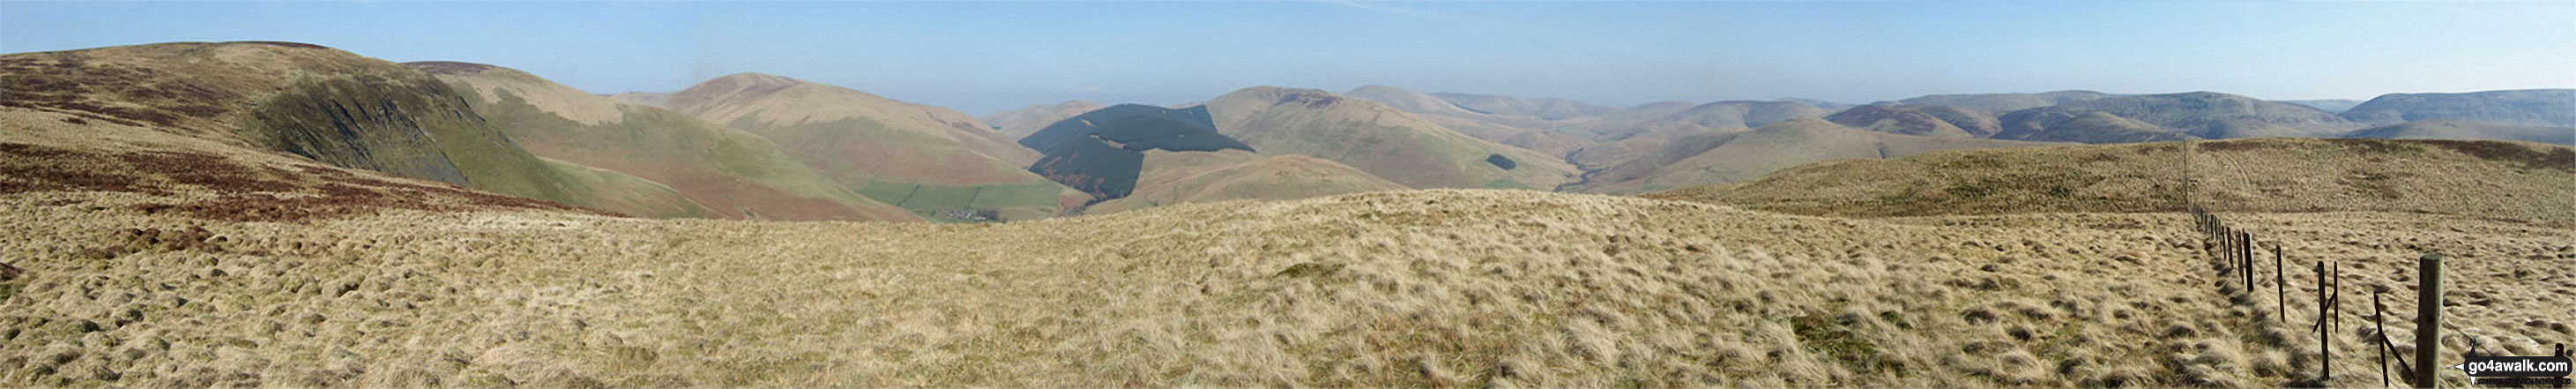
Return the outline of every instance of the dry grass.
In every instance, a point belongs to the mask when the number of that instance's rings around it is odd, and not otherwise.
[[[0,385],[565,386],[755,385],[1104,386],[1131,385],[1512,386],[2265,386],[2286,383],[2315,360],[2297,356],[2299,333],[2248,315],[2210,285],[2218,278],[2184,241],[2190,221],[2177,215],[2074,214],[1900,219],[1887,222],[1786,216],[1683,202],[1514,191],[1416,191],[1351,195],[1285,202],[1193,204],[1102,216],[984,225],[656,221],[540,212],[388,213],[298,224],[213,222],[119,210],[132,193],[30,193],[0,197],[8,214],[0,252],[26,271],[0,308]],[[2567,230],[2420,214],[2318,213],[2236,216],[2246,227],[2288,240],[2293,251],[2343,261],[2355,285],[2377,285],[2421,248],[2458,254],[2452,277],[2464,304],[2449,311],[2457,335],[2514,350],[2568,337],[2567,291],[2576,290]],[[200,225],[215,243],[86,259],[73,254],[118,241],[121,228],[185,229]],[[2337,371],[2364,372],[2366,359],[2345,354]]]
[[[2051,212],[2170,212],[2184,209],[2184,197],[2221,211],[2262,212],[2370,211],[2452,214],[2565,227],[2576,226],[2576,194],[2565,190],[2576,186],[2576,148],[2525,142],[2346,139],[2249,139],[2198,143],[2188,163],[2196,188],[2187,192],[2183,182],[2186,149],[2181,142],[1942,152],[1888,161],[1838,161],[1801,166],[1742,183],[1703,186],[1653,194],[1648,197],[1728,204],[1781,212],[1827,216],[1866,217]]]

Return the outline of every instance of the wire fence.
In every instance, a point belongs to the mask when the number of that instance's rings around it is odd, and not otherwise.
[[[2260,297],[2272,297],[2271,316],[2258,311],[2250,319],[2275,322],[2285,326],[2302,325],[2316,338],[2314,377],[2292,377],[2291,387],[2335,386],[2333,336],[2342,328],[2340,303],[2345,294],[2340,263],[2322,259],[2298,265],[2281,242],[2264,240],[2250,230],[2234,224],[2219,212],[2251,212],[2264,208],[2243,203],[2268,185],[2239,161],[2203,153],[2201,142],[2187,142],[2183,151],[2183,199],[2202,243],[2200,248],[2221,280],[2213,286],[2236,303],[2259,308]],[[2394,353],[2401,350],[2384,329],[2388,316],[2379,291],[2372,291],[2372,339],[2361,342],[2375,348],[2383,387],[2403,380],[2408,386],[2427,387],[2436,384],[2432,363],[2438,350],[2440,293],[2439,255],[2428,255],[2420,259],[2418,307],[2413,345],[2419,345],[2412,358]],[[2308,292],[2315,305],[2311,322],[2292,324],[2291,311],[2292,269],[2313,269],[2300,278],[2314,278]]]

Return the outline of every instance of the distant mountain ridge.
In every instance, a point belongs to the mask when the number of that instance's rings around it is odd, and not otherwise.
[[[2339,115],[2354,122],[2383,125],[2422,120],[2463,120],[2527,126],[2576,127],[2576,89],[2530,89],[2456,93],[2415,93],[2383,95],[2344,111]]]

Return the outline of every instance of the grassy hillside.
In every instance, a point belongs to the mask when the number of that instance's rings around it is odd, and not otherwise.
[[[630,216],[652,218],[722,218],[728,214],[708,208],[673,188],[663,184],[614,171],[600,169],[575,163],[544,158],[548,166],[567,181],[568,187],[581,188],[582,192],[574,192],[573,196],[584,199],[586,206]]]
[[[1672,140],[1662,149],[1610,168],[1586,174],[1584,182],[1563,188],[1570,191],[1601,193],[1639,193],[1750,179],[1778,170],[1813,162],[1843,159],[1869,159],[1894,158],[1947,149],[2039,146],[2047,143],[1902,135],[1854,129],[1815,119],[1802,119],[1766,126],[1749,132],[1704,134]]]
[[[2260,139],[2198,142],[2188,168],[2197,175],[2198,201],[2216,209],[2234,212],[2327,212],[2360,211],[2430,213],[2533,222],[2561,226],[2576,225],[2576,196],[2563,189],[2576,186],[2576,148],[2518,142],[2343,139]],[[1806,165],[1743,182],[1688,188],[1650,195],[1656,198],[1710,202],[1778,212],[1833,216],[1904,216],[2047,212],[2157,212],[2182,210],[2185,143],[2165,143],[1955,151],[1884,161],[1839,161]]]
[[[2534,89],[2455,93],[2388,94],[2378,97],[2342,112],[2342,117],[2358,122],[2379,125],[2386,125],[2409,121],[2437,120],[2476,121],[2529,126],[2576,127],[2576,89]]]
[[[1063,120],[1107,106],[1080,100],[1073,100],[1053,105],[1034,105],[1015,110],[998,113],[982,119],[1007,138],[1017,140]]]
[[[2343,136],[2350,138],[2486,140],[2507,140],[2576,145],[2576,128],[2515,125],[2473,121],[2430,120],[2409,122],[2354,131]]]
[[[1194,204],[1090,217],[979,225],[613,219],[541,212],[392,213],[297,223],[239,223],[119,210],[123,197],[92,194],[2,194],[0,255],[27,272],[0,289],[2,386],[743,386],[1036,386],[1613,387],[1619,386],[2272,387],[2307,378],[2316,366],[2306,281],[2292,276],[2288,321],[2271,319],[2271,302],[2236,305],[2189,240],[2191,221],[2174,214],[2082,214],[1883,221],[1798,217],[1685,202],[1517,191],[1439,191],[1362,194],[1283,202]],[[2567,281],[2565,229],[2422,214],[2322,213],[2236,216],[2306,260],[2333,260],[2353,269],[2405,268],[2419,249],[2455,253],[2450,291],[2489,298],[2444,308],[2461,341],[2427,346],[2455,356],[2475,340],[2488,352],[2539,356],[2576,318],[2552,297],[2576,291]],[[2389,271],[2354,271],[2347,282],[2364,289],[2409,284]],[[2335,371],[2367,372],[2375,362],[2348,354],[2333,358]],[[2375,376],[2347,373],[2328,386],[2376,385]],[[2369,350],[2356,336],[2336,336],[2334,350]],[[2346,309],[2338,321],[2367,324],[2367,309]],[[2412,311],[2407,299],[2392,299],[2389,310]]]
[[[972,204],[1023,217],[1059,215],[1066,205],[1085,202],[1083,193],[1059,186],[1051,190],[1044,188],[1054,182],[1025,170],[1039,156],[972,117],[947,109],[906,103],[853,90],[765,74],[745,73],[716,78],[672,95],[671,106],[697,118],[760,135],[825,176],[872,199],[900,206],[922,215],[942,215],[958,204]],[[1003,196],[988,196],[987,191],[1004,192]]]
[[[1553,156],[1469,137],[1407,113],[1365,100],[1348,98],[1317,90],[1258,87],[1238,91],[1213,99],[1204,106],[1213,115],[1219,131],[1269,155],[1304,155],[1331,160],[1410,187],[1425,188],[1509,188],[1547,190],[1572,178],[1575,169]],[[1515,168],[1506,169],[1486,161],[1497,154],[1516,162]]]
[[[1122,212],[1157,206],[1250,199],[1269,200],[1290,200],[1344,194],[1408,189],[1401,185],[1331,161],[1297,155],[1265,156],[1243,150],[1227,150],[1212,152],[1182,152],[1155,150],[1145,152],[1142,164],[1145,168],[1141,173],[1134,194],[1086,207],[1085,214],[1094,215]]]
[[[463,97],[475,111],[536,155],[646,180],[684,196],[688,202],[627,202],[603,208],[630,214],[739,219],[810,220],[920,220],[918,216],[883,202],[869,199],[822,176],[767,140],[746,132],[706,123],[669,110],[625,103],[573,89],[521,71],[486,65],[449,62],[416,62],[411,64],[471,93]],[[678,208],[633,208],[629,206],[657,206]]]
[[[405,66],[320,46],[277,42],[237,42],[229,43],[175,43],[0,55],[0,108],[71,115],[61,123],[133,126],[235,147],[285,152],[340,167],[379,171],[403,177],[427,179],[511,195],[553,201],[581,202],[551,168],[470,111],[447,84]],[[11,123],[14,131],[28,124]]]

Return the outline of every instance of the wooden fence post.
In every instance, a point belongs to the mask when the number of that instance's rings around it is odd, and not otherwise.
[[[2243,270],[2242,279],[2247,291],[2249,304],[2253,290],[2253,259],[2252,255],[2254,244],[2249,233],[2240,233],[2239,238],[2240,242],[2239,249],[2238,264]]]
[[[2416,355],[2413,368],[2414,384],[2419,387],[2428,388],[2438,387],[2436,372],[2438,348],[2438,329],[2440,325],[2441,298],[2440,263],[2444,256],[2437,253],[2423,256],[2419,260],[2419,278],[2416,333],[2415,338]]]
[[[2375,335],[2383,340],[2387,336],[2384,330],[2384,318],[2385,310],[2380,297],[2382,293],[2374,291],[2372,300],[2374,309],[2373,322]],[[2384,342],[2375,342],[2374,346],[2377,350],[2379,366],[2379,371],[2382,375],[2383,387],[2387,387],[2391,384],[2388,372],[2387,359],[2389,351]]]
[[[2331,294],[2329,283],[2326,283],[2326,260],[2316,260],[2316,356],[2321,359],[2321,363],[2316,363],[2316,381],[2320,384],[2325,384],[2334,374],[2334,345],[2326,335],[2334,335],[2334,331],[2326,327],[2326,317],[2331,317],[2331,312],[2326,312],[2326,294]]]
[[[2281,245],[2276,244],[2273,248],[2275,253],[2275,270],[2276,306],[2281,322],[2286,325],[2287,321],[2286,314],[2286,278],[2283,266],[2284,257]]]

